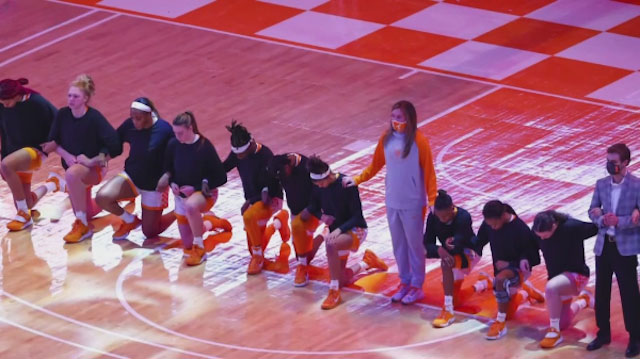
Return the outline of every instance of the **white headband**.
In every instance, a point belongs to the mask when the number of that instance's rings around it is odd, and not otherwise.
[[[231,146],[231,151],[234,153],[239,154],[245,152],[249,147],[251,143],[251,138],[246,144],[240,147],[237,147]]]
[[[131,103],[131,108],[134,109],[146,112],[151,113],[153,112],[150,106],[147,105],[140,102],[135,101]]]
[[[310,172],[310,178],[313,180],[320,180],[324,179],[330,175],[331,171],[330,167],[326,172],[321,174],[317,174],[312,172]]]

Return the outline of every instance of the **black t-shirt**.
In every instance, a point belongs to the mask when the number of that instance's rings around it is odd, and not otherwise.
[[[448,252],[453,255],[462,254],[465,248],[475,249],[472,244],[472,239],[475,235],[472,228],[472,218],[468,211],[457,206],[457,212],[453,219],[450,223],[442,223],[435,214],[431,213],[428,215],[426,225],[424,237],[424,245],[427,251],[427,258],[439,258],[438,249],[439,247],[436,242],[436,238]],[[454,237],[454,248],[451,250],[445,246],[447,238]]]
[[[173,137],[168,143],[165,156],[165,170],[171,174],[171,182],[175,183],[179,186],[190,185],[197,191],[201,190],[202,186],[202,180],[207,179],[209,188],[216,188],[226,183],[227,179],[226,172],[214,146],[209,140],[201,136],[194,144],[183,144]]]
[[[286,198],[288,206],[291,211],[293,216],[297,215],[308,206],[313,188],[313,186],[307,166],[308,158],[300,154],[300,162],[293,168],[290,176],[280,179],[283,188],[286,194]],[[319,217],[319,213],[311,213],[316,216]]]
[[[596,235],[598,231],[597,226],[592,223],[583,222],[569,217],[564,223],[559,224],[553,235],[550,238],[543,240],[534,233],[538,246],[542,251],[548,273],[548,278],[550,279],[564,272],[570,272],[582,274],[588,277],[590,273],[589,267],[585,264],[584,241],[585,240]]]
[[[108,155],[112,158],[122,154],[122,145],[116,131],[102,114],[94,108],[89,107],[86,113],[80,118],[75,118],[72,113],[70,107],[64,107],[58,111],[49,135],[49,139],[54,141],[60,146],[72,155],[77,156],[83,154],[91,159],[101,153]],[[67,168],[66,162],[62,161],[63,167]]]
[[[129,118],[120,125],[117,130],[118,135],[121,142],[129,143],[130,146],[129,155],[125,162],[125,170],[135,185],[142,190],[153,191],[157,186],[158,181],[164,172],[164,157],[168,143],[174,136],[171,125],[162,119],[158,119],[150,128],[140,130],[136,129],[131,118]]]
[[[231,152],[225,160],[223,164],[226,171],[228,172],[237,167],[242,183],[245,199],[252,204],[261,200],[262,196],[262,189],[267,187],[269,196],[273,198],[283,198],[283,193],[281,184],[267,169],[273,155],[272,151],[266,146],[257,143],[256,152],[251,154],[240,161],[235,153]]]
[[[57,109],[40,94],[33,93],[24,101],[17,102],[14,107],[6,108],[0,104],[0,127],[1,153],[2,158],[20,149],[27,147],[32,147],[42,151],[41,144],[48,141],[48,137],[52,124],[57,113]]]
[[[482,254],[482,249],[488,242],[490,245],[495,272],[495,264],[499,260],[508,262],[512,266],[518,268],[522,259],[527,259],[531,268],[540,263],[540,259],[536,242],[533,233],[524,221],[517,217],[511,208],[510,210],[513,216],[511,221],[506,223],[498,230],[493,230],[484,220],[477,233],[476,251]]]
[[[356,227],[361,228],[367,228],[367,224],[363,215],[361,201],[358,188],[355,186],[346,188],[342,185],[343,175],[339,173],[337,178],[332,184],[325,188],[321,188],[314,185],[309,205],[307,208],[310,213],[320,213],[330,215],[335,218],[333,224],[328,228],[332,231],[338,228],[344,233]]]

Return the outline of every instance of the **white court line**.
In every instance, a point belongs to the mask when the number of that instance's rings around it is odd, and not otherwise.
[[[469,192],[477,194],[484,197],[490,197],[485,192],[477,190],[462,183],[452,177],[447,173],[446,168],[443,162],[443,158],[446,153],[454,146],[459,143],[485,130],[479,128],[471,132],[448,143],[439,153],[436,158],[435,164],[438,168],[438,175],[447,179],[453,184],[462,188]]]
[[[640,113],[640,109],[630,108],[622,105],[618,106],[585,99],[577,98],[555,94],[509,85],[468,77],[414,67],[373,60],[334,52],[281,42],[273,40],[228,32],[189,24],[173,22],[172,21],[107,9],[99,8],[103,11],[151,21],[157,22],[215,33],[272,44],[319,53],[370,63],[401,69],[411,70],[415,70],[421,73],[425,73],[477,83],[505,88],[567,100],[589,104],[622,111],[634,113]],[[80,4],[70,3],[58,0],[46,0],[50,2],[89,9],[94,9],[95,7]]]
[[[372,353],[386,352],[396,350],[406,349],[425,346],[446,341],[460,337],[487,327],[483,324],[479,324],[463,331],[459,331],[454,334],[426,341],[398,346],[380,347],[369,349],[342,351],[306,351],[266,349],[242,346],[217,342],[192,336],[172,330],[157,323],[147,318],[131,307],[124,296],[123,285],[124,281],[128,278],[129,267],[134,265],[148,254],[137,257],[124,268],[118,277],[116,285],[116,296],[125,310],[134,317],[152,327],[164,332],[178,337],[213,346],[244,351],[263,353],[294,355],[342,355]]]
[[[417,73],[418,73],[418,70],[413,70],[404,74],[397,78],[401,80],[402,80],[412,76]]]
[[[98,26],[115,18],[120,16],[120,14],[115,14],[99,21],[72,32],[57,38],[39,46],[38,46],[6,60],[4,62],[0,63],[0,67],[2,67],[13,62],[47,47],[90,29]]]
[[[74,22],[92,14],[99,12],[96,8],[90,11],[68,20],[48,28],[35,34],[29,36],[23,39],[6,46],[0,49],[0,53],[1,53],[19,45],[45,34]]]
[[[132,359],[129,357],[109,353],[99,349],[89,347],[54,336],[22,325],[4,318],[0,318],[0,322],[7,324],[31,333],[59,342],[82,349],[93,352],[101,354],[109,357],[121,359]]]
[[[157,343],[115,332],[80,321],[63,315],[34,304],[3,290],[1,294],[21,304],[43,313],[70,323],[86,328],[98,331],[110,335],[124,339],[158,348],[166,350],[190,355],[203,358],[212,359],[219,359],[219,357],[206,355],[199,353],[181,349]]]

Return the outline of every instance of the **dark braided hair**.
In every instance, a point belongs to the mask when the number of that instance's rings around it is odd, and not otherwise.
[[[231,126],[225,126],[227,130],[231,133],[231,146],[236,147],[241,147],[247,144],[252,138],[250,133],[243,125],[239,124],[236,120],[232,120]]]

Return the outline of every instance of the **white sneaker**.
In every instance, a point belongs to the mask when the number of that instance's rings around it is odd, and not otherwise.
[[[403,298],[409,291],[410,286],[403,284],[401,284],[397,287],[399,288],[397,292],[391,297],[391,301],[394,302],[400,302]]]
[[[402,304],[403,304],[407,305],[412,304],[419,300],[423,299],[425,295],[421,288],[414,287],[410,287],[408,292],[402,299]]]

